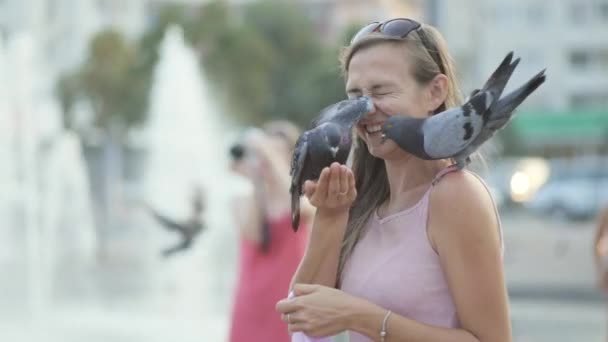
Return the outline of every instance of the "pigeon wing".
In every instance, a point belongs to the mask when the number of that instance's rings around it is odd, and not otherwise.
[[[437,159],[448,158],[452,157],[462,152],[469,145],[474,141],[481,131],[489,108],[493,102],[490,92],[479,92],[466,103],[463,106],[450,109],[430,117],[426,120],[422,127],[424,138],[424,148],[427,154]]]
[[[310,167],[308,152],[308,134],[306,132],[297,140],[292,159],[291,169],[290,173],[292,178],[290,190],[292,215],[292,227],[296,232],[298,228],[300,220],[300,198],[307,171]]]

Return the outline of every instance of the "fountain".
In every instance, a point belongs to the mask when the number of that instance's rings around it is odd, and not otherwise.
[[[227,202],[233,191],[238,191],[239,184],[226,172],[228,143],[232,137],[223,128],[230,126],[215,107],[193,51],[185,44],[181,30],[175,26],[168,30],[162,44],[151,96],[149,120],[142,134],[146,155],[144,177],[138,181],[140,198],[169,216],[181,218],[187,214],[189,194],[195,184],[203,186],[208,200],[205,217],[207,227],[190,250],[168,259],[159,257],[159,251],[173,242],[175,235],[165,232],[144,210],[121,212],[131,215],[126,224],[113,230],[117,264],[96,264],[96,235],[91,213],[89,183],[78,136],[62,129],[58,107],[51,95],[47,73],[38,61],[35,41],[27,35],[11,36],[5,52],[0,43],[0,180],[4,186],[0,198],[0,270],[9,275],[0,287],[3,291],[9,283],[14,282],[17,293],[0,292],[3,304],[1,328],[6,317],[21,324],[7,324],[27,340],[50,340],[63,329],[62,341],[79,340],[79,333],[96,336],[90,329],[110,329],[118,334],[139,335],[146,341],[166,340],[159,331],[164,328],[170,334],[182,332],[183,324],[188,325],[191,340],[223,340],[226,334],[236,263],[236,229],[231,225]],[[14,317],[21,309],[28,320]],[[134,232],[127,241],[124,232]],[[129,274],[121,272],[134,265]],[[121,254],[123,246],[131,254]],[[0,329],[0,340],[7,333]],[[78,323],[85,328],[74,329]]]
[[[11,272],[12,280],[27,290],[14,296],[26,301],[17,307],[25,307],[31,322],[38,324],[51,316],[58,299],[57,293],[68,284],[73,285],[80,279],[87,279],[87,275],[80,271],[92,265],[95,248],[95,230],[91,219],[88,180],[78,137],[62,128],[59,108],[52,94],[50,76],[39,60],[34,39],[26,33],[12,35],[8,42],[0,68],[0,119],[3,127],[0,155],[0,180],[8,186],[0,200],[0,217],[4,224],[0,228],[0,234],[6,238],[9,254],[4,255],[5,265]],[[71,298],[75,297],[73,291],[68,291]],[[11,87],[5,87],[9,79]]]
[[[3,185],[4,191],[0,192],[0,241],[12,241],[14,238],[7,227],[15,227],[13,208],[14,197],[17,193],[14,180],[15,178],[13,169],[8,165],[7,161],[16,159],[12,147],[14,121],[8,110],[8,100],[7,77],[8,69],[6,63],[4,41],[0,35],[0,167],[0,184]],[[15,244],[8,243],[4,243],[0,249],[0,265],[10,262],[15,251]]]
[[[207,226],[191,250],[168,259],[160,259],[157,252],[176,238],[150,220],[147,227],[148,244],[150,251],[149,266],[158,277],[154,280],[156,297],[166,309],[170,308],[175,314],[194,315],[204,315],[208,321],[218,317],[227,317],[235,261],[236,231],[230,224],[227,200],[234,184],[226,173],[227,138],[220,112],[211,98],[193,50],[185,44],[181,28],[173,26],[168,29],[160,47],[158,64],[155,69],[148,122],[143,134],[147,151],[142,192],[144,200],[169,217],[185,218],[191,205],[188,201],[193,186],[200,185],[204,189],[207,200],[205,219]]]

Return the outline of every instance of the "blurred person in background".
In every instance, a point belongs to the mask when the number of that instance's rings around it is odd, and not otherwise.
[[[604,294],[608,294],[608,207],[607,207],[600,211],[597,220],[597,227],[594,242],[594,253],[597,275],[597,284],[599,288]]]
[[[292,333],[301,331],[312,337],[329,336],[348,330],[350,342],[377,341],[477,341],[492,342],[511,341],[512,337],[502,255],[502,234],[498,213],[488,188],[478,176],[466,170],[458,171],[449,160],[422,160],[402,150],[391,140],[382,141],[381,124],[393,114],[423,118],[461,104],[455,70],[443,38],[435,28],[407,19],[397,19],[386,22],[369,24],[359,31],[345,50],[342,59],[347,93],[350,98],[364,95],[373,98],[375,109],[357,124],[358,139],[351,167],[335,163],[323,171],[318,182],[307,181],[304,187],[305,195],[316,209],[306,253],[293,279],[295,298],[278,301],[277,308]]]
[[[169,257],[181,251],[184,251],[190,248],[195,240],[205,228],[203,220],[203,216],[205,208],[205,201],[203,191],[201,187],[197,185],[192,188],[190,215],[184,220],[179,221],[170,218],[164,215],[147,203],[144,203],[145,208],[149,211],[158,222],[162,226],[167,230],[175,232],[180,235],[180,240],[176,245],[168,247],[160,252],[163,257]]]
[[[292,150],[299,135],[298,129],[288,121],[274,121],[266,124],[260,129],[249,129],[240,143],[231,148],[232,163],[231,167],[233,171],[249,180],[253,186],[253,191],[249,194],[235,199],[231,207],[239,230],[240,242],[240,259],[229,341],[233,342],[248,341],[274,341],[278,342],[290,340],[287,328],[274,309],[276,302],[287,294],[291,279],[304,253],[308,236],[306,224],[312,215],[312,206],[303,204],[303,228],[295,234],[291,228],[291,213],[289,187],[290,183],[290,164]]]

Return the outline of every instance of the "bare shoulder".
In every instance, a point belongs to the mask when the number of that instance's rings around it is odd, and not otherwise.
[[[428,234],[430,242],[437,253],[453,299],[461,326],[482,341],[511,341],[511,332],[508,308],[508,298],[504,273],[499,228],[491,196],[482,182],[475,175],[468,172],[453,172],[444,176],[431,193],[428,221]]]
[[[493,215],[494,213],[494,208],[491,196],[486,187],[478,177],[469,172],[461,171],[447,173],[435,186],[431,194],[431,206],[437,209],[449,209],[456,212],[472,209],[478,210],[482,208],[488,208]]]
[[[471,239],[477,240],[484,239],[499,240],[498,222],[492,198],[486,187],[479,178],[470,172],[459,171],[446,174],[435,186],[430,196],[428,230],[433,245],[445,239],[454,243],[461,242]]]

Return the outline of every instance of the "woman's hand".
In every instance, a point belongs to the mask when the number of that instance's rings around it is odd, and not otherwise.
[[[312,205],[316,207],[318,213],[342,213],[349,210],[357,195],[353,173],[347,166],[334,162],[331,166],[323,169],[317,183],[309,180],[304,183],[304,194]]]
[[[351,314],[361,305],[367,302],[337,289],[320,285],[296,284],[293,289],[294,293],[296,297],[279,301],[276,306],[277,311],[281,313],[282,319],[288,324],[288,328],[291,333],[296,332],[302,332],[311,337],[321,337],[334,335],[349,329],[349,325]]]

